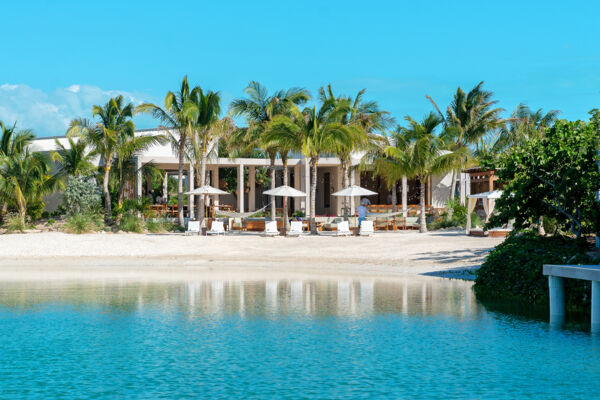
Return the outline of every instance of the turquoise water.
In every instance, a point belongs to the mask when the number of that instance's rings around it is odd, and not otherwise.
[[[284,281],[250,282],[220,281],[159,284],[121,283],[91,284],[63,283],[48,284],[22,283],[0,284],[0,399],[23,398],[336,398],[598,398],[600,386],[600,342],[583,331],[551,331],[546,323],[489,312],[475,300],[470,283],[432,278],[412,278],[398,281]]]

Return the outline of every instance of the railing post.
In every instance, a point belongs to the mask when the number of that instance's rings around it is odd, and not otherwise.
[[[550,314],[550,325],[553,327],[560,327],[563,325],[565,318],[565,310],[564,291],[563,278],[549,275],[548,277],[549,281]]]
[[[591,298],[591,333],[600,333],[600,281],[592,281]]]

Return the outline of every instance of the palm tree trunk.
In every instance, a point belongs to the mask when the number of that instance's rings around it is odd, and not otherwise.
[[[538,222],[538,235],[543,236],[546,234],[543,224],[543,216],[540,216]]]
[[[391,192],[392,208],[392,212],[396,212],[397,210],[397,181],[394,181],[391,188]]]
[[[456,183],[456,178],[458,174],[458,171],[454,169],[452,171],[452,177],[450,194],[449,198],[450,200],[454,200],[455,199]]]
[[[350,186],[349,171],[348,165],[346,161],[345,160],[341,160],[341,165],[343,177],[343,188],[347,188]],[[349,211],[350,206],[349,202],[349,197],[344,197],[344,220],[348,220],[349,214],[350,209]]]
[[[289,230],[288,209],[288,198],[284,196],[283,199],[283,214],[284,228],[286,232]],[[287,155],[282,155],[283,171],[283,185],[286,186],[288,185],[288,160]]]
[[[119,184],[117,192],[118,212],[116,218],[115,224],[118,225],[120,224],[122,217],[123,209],[122,209],[124,194],[124,179],[122,173],[122,165],[119,169],[120,173],[119,180]]]
[[[199,183],[200,187],[206,185],[206,168],[207,158],[206,149],[204,146],[202,152],[200,169],[199,174]],[[205,216],[205,203],[204,205],[205,195],[200,195],[197,202],[197,217],[200,223],[202,227]]]
[[[184,137],[180,137],[179,144],[179,150],[178,181],[178,223],[181,228],[185,226],[184,216],[183,185],[184,160],[185,152],[185,142]]]
[[[21,224],[23,227],[25,223],[26,211],[26,206],[22,205],[19,208],[19,215]]]
[[[109,183],[110,169],[111,167],[107,160],[107,163],[104,168],[103,189],[104,198],[105,204],[105,222],[110,225],[112,222],[112,213],[111,200],[109,188]]]
[[[276,185],[275,178],[276,177],[275,170],[275,165],[276,153],[271,152],[269,153],[270,163],[270,167],[269,165],[270,171],[269,170],[270,176],[270,188],[271,190],[275,189]],[[275,198],[274,196],[270,196],[271,206],[271,220],[276,220],[276,207]]]
[[[312,157],[311,160],[312,173],[311,174],[311,186],[310,199],[311,203],[310,212],[310,220],[311,232],[315,234],[317,233],[316,218],[316,213],[315,209],[316,201],[317,177],[318,157]]]
[[[420,182],[420,210],[421,208],[420,215],[420,233],[425,233],[427,232],[427,228],[425,210],[425,185],[426,177],[421,177],[419,178]]]

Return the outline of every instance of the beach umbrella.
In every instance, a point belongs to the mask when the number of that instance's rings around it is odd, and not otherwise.
[[[303,192],[286,185],[284,185],[276,188],[268,190],[263,192],[264,195],[276,196],[287,197],[306,197],[306,193]]]
[[[213,187],[208,185],[205,185],[188,192],[185,192],[186,195],[213,195],[230,194],[227,192]]]
[[[352,185],[348,187],[332,194],[332,196],[354,197],[367,196],[377,195],[378,193],[365,188],[361,187],[357,185]]]

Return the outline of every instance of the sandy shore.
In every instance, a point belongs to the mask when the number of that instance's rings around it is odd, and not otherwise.
[[[145,279],[162,280],[207,278],[213,276],[258,279],[303,275],[336,276],[344,275],[381,277],[411,274],[433,274],[441,276],[465,277],[463,270],[478,267],[489,250],[500,243],[502,239],[466,237],[461,231],[420,233],[414,232],[382,233],[369,237],[337,237],[305,236],[297,238],[232,235],[221,237],[184,236],[177,234],[102,234],[72,235],[61,233],[40,233],[5,235],[0,236],[0,280],[109,279]]]

